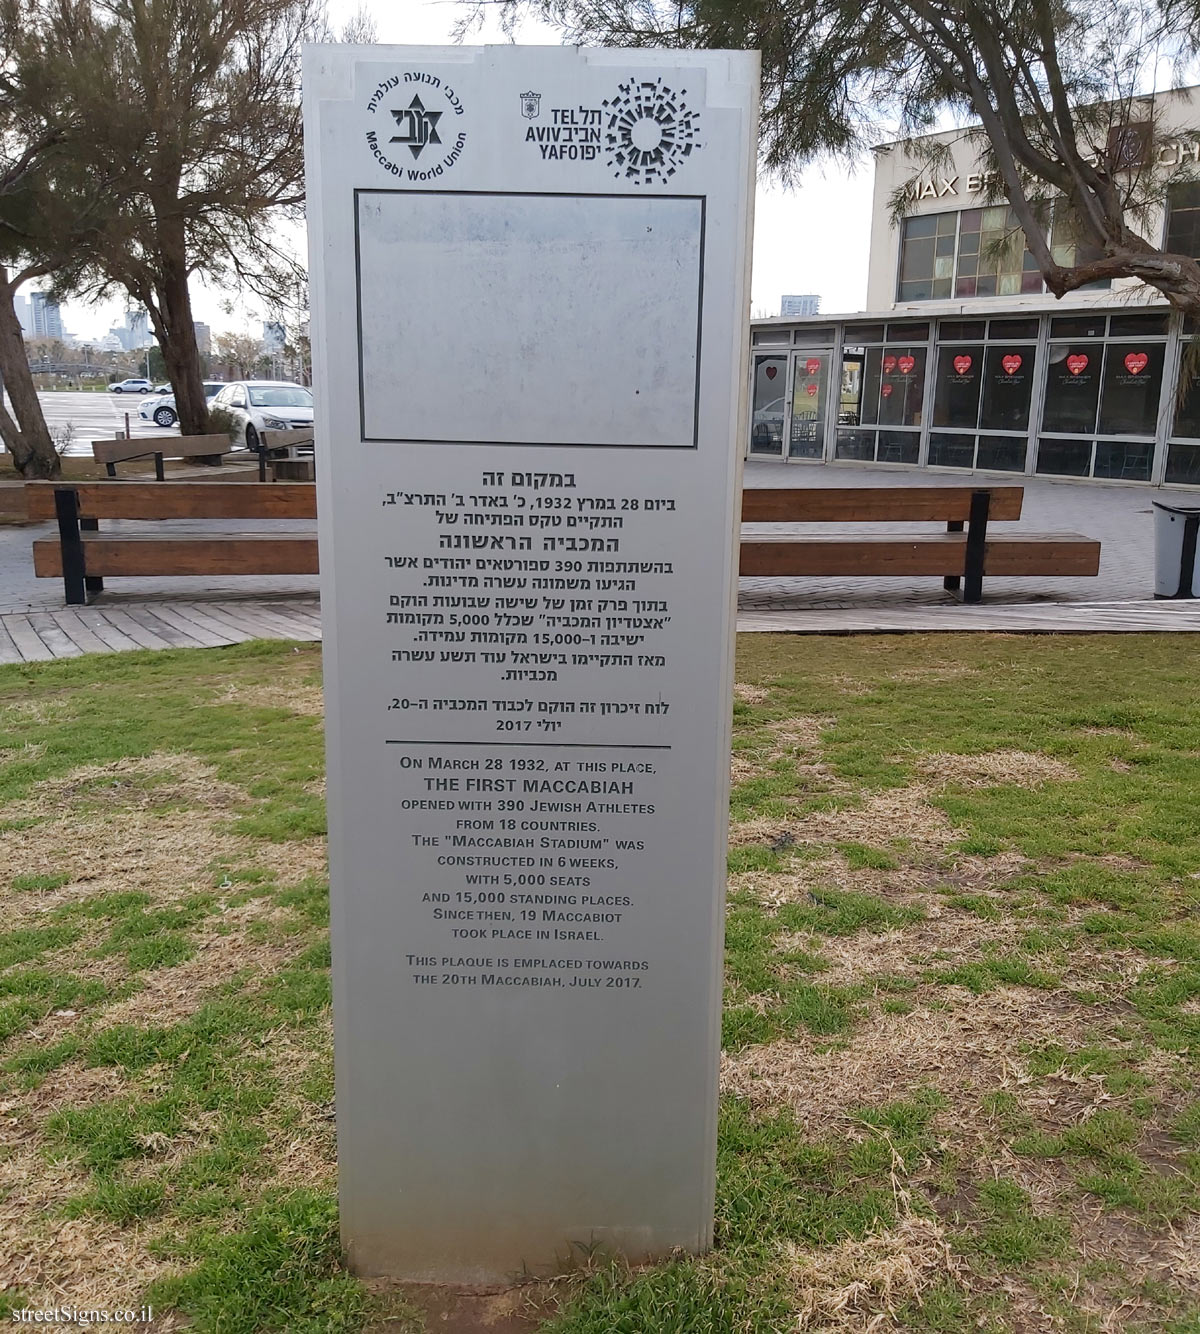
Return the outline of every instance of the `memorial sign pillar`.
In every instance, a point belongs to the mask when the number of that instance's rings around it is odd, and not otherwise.
[[[576,1243],[643,1259],[710,1245],[714,1190],[734,605],[745,412],[749,230],[755,162],[758,64],[756,53],[320,46],[306,51],[305,101],[326,700],[340,1195],[344,1242],[356,1270],[417,1280],[488,1284],[551,1265]]]

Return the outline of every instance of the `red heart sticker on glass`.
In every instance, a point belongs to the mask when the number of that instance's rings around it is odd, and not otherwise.
[[[818,358],[809,358],[806,362],[806,372],[810,375],[816,375],[820,370],[821,364]]]
[[[1015,374],[1021,367],[1023,363],[1021,355],[1011,354],[1003,357],[1001,362],[1003,370],[1010,376]]]
[[[776,376],[778,372],[778,368],[774,365],[768,365],[765,369],[765,373],[768,379],[773,380]]]
[[[812,383],[806,384],[806,392],[809,397],[815,397],[818,392],[818,386]]]
[[[889,374],[895,370],[897,363],[897,357],[890,355],[883,357],[883,367],[884,373]]]
[[[912,372],[915,366],[915,359],[911,356],[901,356],[898,360],[898,366],[901,373],[906,375]]]
[[[1127,370],[1133,375],[1138,375],[1148,364],[1148,356],[1143,352],[1127,354],[1124,359],[1124,363]]]
[[[960,355],[955,357],[953,362],[954,368],[958,374],[965,375],[970,369],[972,365],[972,358],[967,355]]]
[[[884,397],[890,397],[893,392],[894,386],[889,383],[882,384],[881,392]]]
[[[1068,369],[1072,375],[1079,375],[1086,369],[1089,363],[1088,357],[1084,354],[1075,354],[1067,356],[1066,363]]]

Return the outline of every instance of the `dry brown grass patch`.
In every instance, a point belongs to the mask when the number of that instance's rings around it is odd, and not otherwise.
[[[148,1247],[157,1230],[150,1226],[116,1225],[92,1218],[64,1220],[60,1211],[64,1200],[89,1189],[90,1178],[65,1161],[49,1162],[32,1145],[0,1161],[0,1288],[26,1291],[39,1306],[72,1305],[83,1308],[112,1309],[136,1304],[137,1294],[169,1268],[168,1262],[151,1258]]]
[[[958,835],[945,813],[930,803],[928,790],[921,783],[867,793],[861,805],[826,811],[816,811],[793,817],[760,817],[732,826],[730,844],[737,846],[788,839],[802,845],[854,842],[875,846],[899,839],[907,840],[917,852],[928,853],[945,849]]]
[[[73,694],[59,695],[40,693],[37,698],[8,700],[0,706],[0,718],[5,725],[27,723],[38,725],[68,721],[78,716],[78,712]]]
[[[274,708],[305,716],[324,717],[324,699],[322,686],[309,683],[284,679],[266,683],[238,681],[228,683],[222,691],[207,702],[211,705],[223,705],[232,703],[253,707]]]
[[[919,1306],[928,1290],[947,1281],[962,1285],[967,1273],[965,1264],[956,1257],[939,1222],[909,1215],[901,1218],[893,1227],[877,1230],[860,1239],[849,1239],[821,1251],[806,1251],[791,1243],[784,1248],[785,1278],[796,1298],[796,1329],[814,1334],[834,1334],[838,1331],[856,1334],[875,1334],[899,1328],[896,1318],[897,1309],[914,1303]]]
[[[1027,788],[1037,788],[1049,782],[1078,780],[1079,774],[1065,763],[1044,754],[1017,750],[1001,750],[973,755],[959,755],[947,753],[932,753],[921,756],[917,763],[918,771],[941,786],[952,783],[961,787],[976,788],[1012,784]]]
[[[947,1137],[968,1146],[993,1139],[980,1101],[986,1093],[1015,1088],[1028,1082],[1022,1051],[1025,1044],[1079,1046],[1097,1021],[1093,1011],[1044,992],[1002,987],[978,997],[960,988],[940,987],[937,999],[950,1004],[945,1010],[920,1006],[905,1014],[878,1013],[857,1031],[851,1045],[839,1050],[823,1050],[828,1041],[810,1035],[749,1048],[722,1058],[722,1088],[761,1108],[789,1107],[811,1133],[853,1126],[853,1109],[878,1106],[910,1096],[915,1088],[928,1085],[945,1095],[953,1110],[943,1116]]]
[[[310,944],[311,937],[301,933],[277,939],[266,939],[245,929],[251,925],[290,922],[292,914],[267,902],[256,900],[214,915],[191,937],[197,952],[181,963],[142,974],[143,989],[124,1000],[108,1006],[101,1014],[103,1028],[125,1023],[163,1025],[178,1023],[194,1014],[207,1000],[211,992],[243,972],[260,981],[270,976]],[[233,929],[220,932],[219,926]]]
[[[844,859],[838,853],[809,860],[796,860],[791,863],[787,872],[748,871],[728,877],[729,893],[750,892],[764,907],[773,910],[786,903],[811,903],[813,890],[844,881],[850,874]]]
[[[770,692],[764,688],[749,683],[735,682],[733,689],[734,697],[737,701],[753,705],[762,704],[770,697]]]
[[[326,1012],[315,1019],[300,1033],[290,1030],[275,1030],[264,1047],[280,1089],[268,1133],[268,1142],[263,1151],[265,1159],[272,1164],[277,1182],[284,1185],[323,1185],[332,1183],[336,1174],[336,1136],[332,1105],[325,1107],[315,1105],[300,1087],[318,1064],[327,1060],[333,1043],[331,1014]],[[291,1115],[279,1115],[282,1109]]]
[[[5,835],[5,879],[18,874],[67,874],[69,881],[55,890],[10,892],[1,897],[3,919],[11,926],[26,923],[60,906],[108,892],[142,891],[163,903],[214,887],[212,866],[219,860],[231,865],[252,863],[260,847],[256,840],[226,832],[210,812],[122,810],[79,817],[69,813]]]
[[[44,816],[61,811],[64,805],[86,806],[99,801],[107,812],[115,808],[173,805],[204,809],[229,809],[249,800],[242,789],[217,777],[215,769],[191,754],[160,752],[145,757],[130,757],[104,764],[79,766],[65,775],[37,783],[29,799],[5,808],[5,818],[12,818],[12,813]]]

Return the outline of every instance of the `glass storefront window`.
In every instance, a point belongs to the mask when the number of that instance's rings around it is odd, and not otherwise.
[[[983,392],[979,424],[983,430],[1027,431],[1034,376],[1035,347],[1030,345],[988,344],[985,355]]]
[[[1200,485],[1200,445],[1184,444],[1171,444],[1168,449],[1165,479],[1166,483]]]
[[[1073,267],[1103,259],[1103,251],[1090,243],[1084,238],[1077,215],[1061,200],[1057,200],[1053,208],[1050,240],[1051,254],[1054,262],[1064,267]],[[1111,285],[1111,279],[1098,279],[1079,287],[1083,291],[1108,289]]]
[[[750,454],[782,457],[787,359],[782,356],[760,356],[755,358],[753,400],[750,445]]]
[[[1165,346],[1161,343],[1112,343],[1107,346],[1103,375],[1103,389],[1098,431],[1103,435],[1155,435],[1161,387]]]
[[[1109,332],[1112,337],[1144,337],[1165,336],[1168,332],[1170,317],[1169,312],[1158,312],[1149,314],[1112,314],[1109,323]]]
[[[896,426],[920,426],[922,419],[926,347],[885,346],[878,355],[880,364],[878,422],[883,425]]]
[[[1036,473],[1046,475],[1087,477],[1090,471],[1092,448],[1092,440],[1054,439],[1042,438],[1039,443]]]
[[[789,458],[822,458],[823,452],[825,413],[829,387],[830,353],[801,353],[797,356],[795,365],[789,450]]]
[[[935,377],[933,423],[934,427],[959,427],[973,430],[977,426],[983,365],[983,346],[976,345],[939,346]]]
[[[946,298],[951,296],[954,276],[955,248],[958,214],[953,212],[938,214],[926,214],[905,219],[902,225],[898,296],[901,301]]]
[[[1173,435],[1200,439],[1200,337],[1184,344],[1182,349],[1179,379],[1175,389]]]
[[[1097,441],[1093,477],[1110,479],[1144,481],[1150,480],[1154,448],[1150,442],[1123,442]]]
[[[1013,472],[1023,472],[1025,468],[1027,441],[1026,437],[980,435],[976,465],[981,470]]]
[[[1041,293],[1042,277],[1025,243],[1025,237],[1013,209],[1000,205],[985,208],[964,210],[960,217],[959,253],[955,273],[955,297],[963,297]]]
[[[930,437],[928,460],[929,465],[943,467],[970,468],[974,465],[975,438],[973,434],[955,434],[935,432]]]
[[[877,458],[879,463],[893,463],[916,464],[919,458],[920,434],[916,431],[905,431],[885,430],[879,432]]]
[[[1057,343],[1050,345],[1043,420],[1043,428],[1049,431],[1091,434],[1095,431],[1104,345],[1080,343]]]
[[[835,456],[838,460],[874,461],[876,433],[872,430],[840,428],[837,433]]]
[[[1168,194],[1168,214],[1166,232],[1165,249],[1176,254],[1182,254],[1194,259],[1200,259],[1200,182],[1192,181],[1170,187]]]

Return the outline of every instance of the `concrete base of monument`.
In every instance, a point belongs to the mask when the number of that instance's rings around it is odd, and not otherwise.
[[[381,1278],[363,1280],[374,1300],[376,1314],[366,1327],[367,1334],[390,1334],[398,1328],[405,1328],[404,1319],[418,1313],[424,1317],[425,1327],[440,1334],[527,1334],[555,1314],[569,1291],[570,1279],[566,1277],[558,1280],[526,1283],[502,1288],[467,1288],[437,1284],[416,1284]]]

